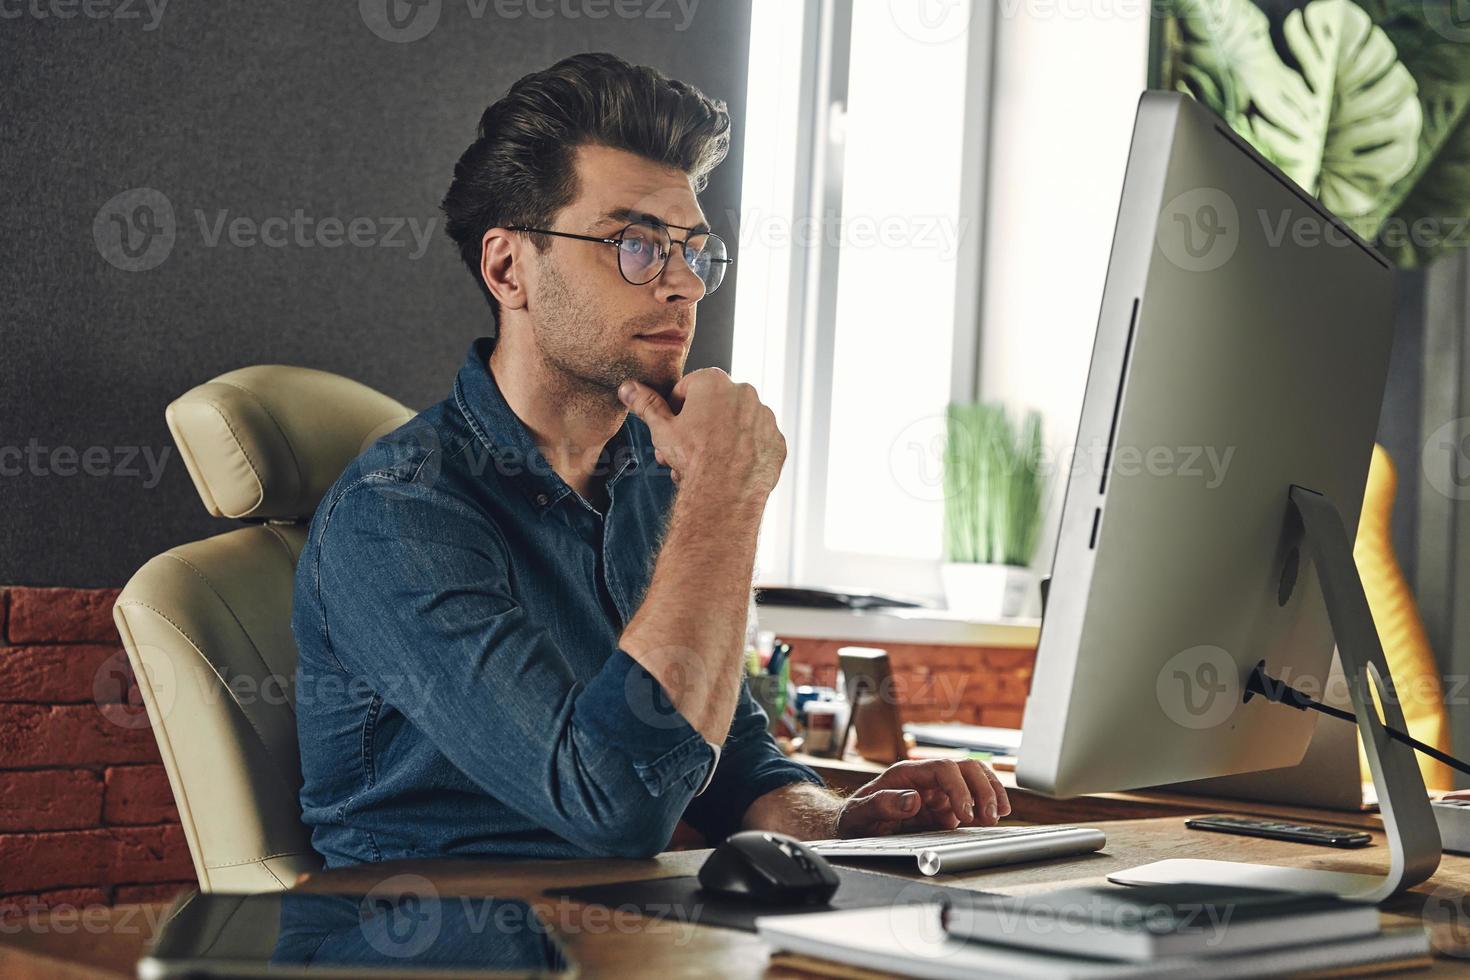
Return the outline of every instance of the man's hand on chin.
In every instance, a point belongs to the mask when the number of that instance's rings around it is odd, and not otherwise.
[[[991,769],[977,760],[928,759],[897,762],[859,789],[842,804],[837,823],[837,837],[854,838],[940,829],[949,830],[962,826],[990,826],[1011,812],[1008,795]]]

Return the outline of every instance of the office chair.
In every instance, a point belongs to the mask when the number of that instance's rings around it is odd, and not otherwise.
[[[149,561],[131,578],[114,605],[114,616],[157,741],[202,891],[265,891],[290,888],[299,873],[321,868],[299,809],[301,778],[294,705],[297,653],[290,629],[294,572],[316,504],[347,464],[374,440],[406,422],[415,413],[393,399],[341,376],[298,367],[261,365],[229,372],[187,392],[167,407],[166,421],[204,506],[212,515],[246,521],[246,526],[169,550]]]

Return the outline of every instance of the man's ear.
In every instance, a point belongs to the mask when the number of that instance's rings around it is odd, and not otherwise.
[[[502,228],[496,227],[487,231],[482,240],[482,251],[480,269],[482,280],[503,309],[522,309],[527,305],[526,284],[524,280],[524,267],[519,260],[524,254],[525,240]]]

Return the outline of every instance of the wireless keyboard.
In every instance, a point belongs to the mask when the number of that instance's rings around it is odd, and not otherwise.
[[[1096,851],[1106,844],[1106,836],[1097,829],[1059,826],[1006,826],[936,831],[858,839],[837,839],[809,842],[810,848],[828,858],[895,858],[916,860],[919,870],[926,875],[963,872],[980,868],[1058,857],[1073,856]]]

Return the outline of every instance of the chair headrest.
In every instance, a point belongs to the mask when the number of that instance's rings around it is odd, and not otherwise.
[[[233,518],[309,519],[325,492],[355,457],[376,439],[408,421],[415,413],[395,400],[357,382],[328,372],[283,365],[256,365],[229,372],[186,392],[166,408],[167,424],[203,503],[212,515]]]

